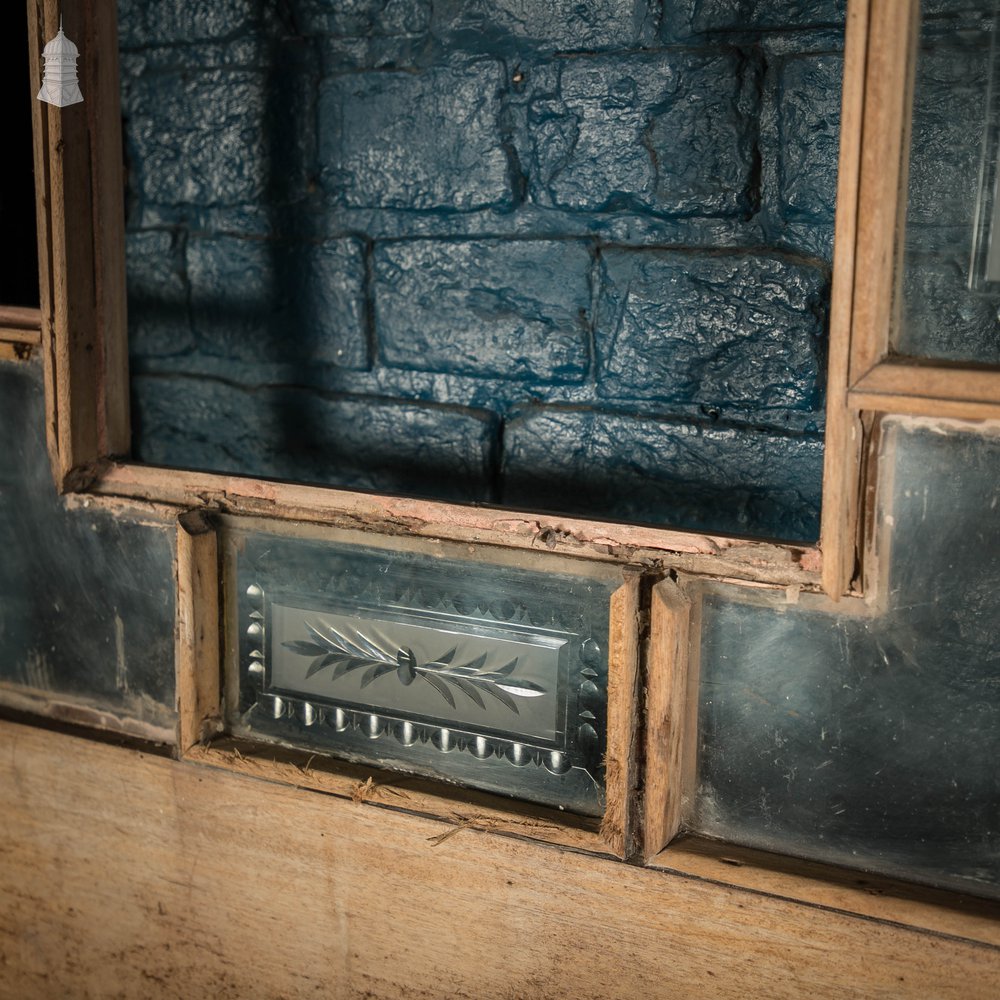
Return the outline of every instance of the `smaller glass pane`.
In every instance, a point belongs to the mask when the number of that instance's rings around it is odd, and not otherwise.
[[[238,703],[229,707],[229,729],[235,735],[278,742],[366,764],[435,777],[592,816],[602,814],[606,739],[609,610],[611,595],[621,581],[620,570],[558,561],[541,568],[535,556],[486,556],[456,549],[445,559],[390,539],[382,549],[372,537],[308,539],[247,531],[228,521],[224,530],[229,579],[235,579],[235,595],[230,603],[228,669],[239,688]]]

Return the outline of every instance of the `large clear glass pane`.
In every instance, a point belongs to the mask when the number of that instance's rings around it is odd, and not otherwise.
[[[18,695],[85,706],[101,712],[104,727],[172,741],[176,723],[174,686],[174,567],[173,528],[168,522],[156,523],[147,513],[127,519],[90,505],[69,506],[56,494],[45,441],[45,414],[40,363],[0,363],[0,579],[0,701],[23,707],[32,704]]]
[[[960,3],[924,3],[916,65],[903,270],[901,321],[892,345],[897,353],[921,358],[1000,364],[1000,220],[996,195],[1000,146],[1000,84],[996,38],[996,5],[994,0],[972,0]]]
[[[817,604],[753,597],[730,587],[705,595],[700,696],[698,794],[691,827],[702,834],[770,850],[1000,895],[1000,551],[1000,433],[980,434],[900,422],[886,431],[887,479],[895,482],[882,504],[883,538],[890,550],[885,599],[878,606]]]

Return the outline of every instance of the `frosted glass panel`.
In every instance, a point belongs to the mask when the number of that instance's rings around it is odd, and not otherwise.
[[[890,553],[886,607],[790,604],[727,588],[705,594],[699,732],[699,789],[691,827],[703,834],[769,850],[1000,895],[1000,451],[1000,436],[896,423],[887,430],[887,482],[895,483],[880,515]]]
[[[556,560],[525,569],[516,555],[494,556],[454,549],[450,559],[410,549],[398,538],[379,548],[366,539],[302,539],[248,531],[226,522],[227,576],[236,580],[230,604],[230,675],[238,678],[239,700],[228,715],[231,733],[280,742],[358,762],[440,778],[594,816],[602,814],[606,744],[609,603],[621,571]]]
[[[174,706],[174,529],[169,521],[157,526],[148,514],[130,521],[97,508],[68,507],[56,493],[46,448],[41,364],[0,362],[0,682],[9,686],[5,701],[18,706],[17,693],[39,694],[56,701],[77,703],[102,712],[103,726],[172,741],[176,722]]]

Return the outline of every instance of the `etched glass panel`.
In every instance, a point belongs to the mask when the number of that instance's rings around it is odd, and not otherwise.
[[[1000,557],[1000,435],[901,422],[886,430],[886,480],[895,482],[881,506],[882,543],[890,550],[885,607],[842,601],[835,605],[803,596],[797,603],[731,588],[709,591],[704,599],[699,706],[699,785],[690,827],[698,833],[759,848],[1000,896]]]
[[[621,572],[561,561],[528,569],[517,562],[538,562],[532,555],[445,559],[410,550],[397,538],[385,550],[372,546],[370,536],[331,542],[246,532],[229,521],[224,528],[230,573],[236,580],[231,627],[239,636],[237,660],[229,665],[238,678],[239,696],[229,715],[230,732],[328,752],[350,760],[432,776],[595,816],[603,811],[609,601]]]

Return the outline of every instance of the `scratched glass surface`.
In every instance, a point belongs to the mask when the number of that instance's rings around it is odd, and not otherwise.
[[[176,724],[174,705],[174,565],[172,525],[127,520],[95,507],[67,505],[56,493],[45,441],[45,414],[40,361],[0,363],[0,650],[0,681],[7,687],[1,699],[14,706],[33,710],[18,694],[82,706],[101,713],[102,727],[171,742]]]
[[[880,518],[889,553],[886,601],[882,607],[860,608],[844,602],[821,609],[742,595],[729,588],[705,596],[700,699],[698,790],[690,827],[700,834],[765,849],[996,896],[1000,894],[1000,526],[1000,436],[900,422],[890,424],[885,443],[892,494],[881,501]]]
[[[223,531],[229,591],[229,673],[238,679],[239,698],[227,714],[231,733],[329,753],[349,760],[429,776],[595,816],[603,810],[609,601],[621,578],[619,571],[556,560],[551,566],[526,568],[514,557],[483,556],[447,558],[399,547],[376,548],[363,538],[322,540],[254,533],[227,519]]]
[[[996,39],[997,19],[995,0],[974,0],[957,5],[925,5],[915,75],[902,284],[902,318],[892,340],[895,353],[922,358],[1000,364],[1000,199],[996,198],[1000,174],[1000,52]]]

